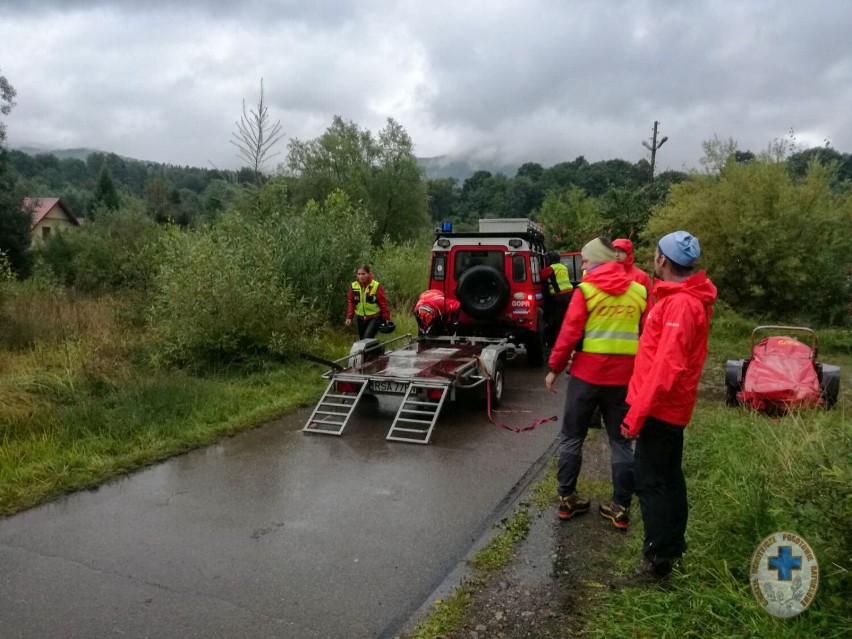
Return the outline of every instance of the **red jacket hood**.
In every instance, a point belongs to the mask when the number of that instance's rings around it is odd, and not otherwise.
[[[710,312],[717,296],[717,290],[714,284],[707,278],[706,271],[700,271],[685,279],[677,282],[659,280],[655,280],[653,293],[657,303],[658,303],[668,296],[677,293],[685,293],[696,299]]]
[[[625,292],[628,288],[633,280],[628,274],[622,263],[618,262],[606,262],[590,270],[583,276],[582,281],[592,284],[606,293],[613,295],[619,295]]]
[[[627,267],[634,265],[635,260],[633,250],[634,252],[632,241],[628,239],[617,239],[612,242],[614,247],[624,250],[628,255],[622,263]]]

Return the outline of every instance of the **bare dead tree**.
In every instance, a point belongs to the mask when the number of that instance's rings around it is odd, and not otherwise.
[[[269,154],[273,147],[285,134],[279,121],[274,124],[270,123],[267,106],[264,100],[263,78],[261,78],[260,98],[256,110],[247,111],[244,99],[241,119],[236,122],[237,129],[232,135],[234,139],[230,141],[239,149],[238,157],[246,161],[255,174],[257,181],[260,182],[262,169],[267,160],[280,154],[280,152]]]

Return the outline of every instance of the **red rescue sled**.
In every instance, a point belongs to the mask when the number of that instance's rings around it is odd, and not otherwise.
[[[793,409],[818,406],[830,408],[836,403],[839,394],[840,372],[839,367],[817,362],[817,335],[813,330],[803,327],[759,326],[752,333],[752,357],[745,360],[728,360],[726,368],[726,395],[728,405],[745,405],[755,410],[772,413],[780,413]],[[781,331],[788,333],[798,333],[807,343],[786,335],[769,335],[757,341],[760,336]]]

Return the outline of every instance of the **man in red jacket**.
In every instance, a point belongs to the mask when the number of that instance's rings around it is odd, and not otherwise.
[[[573,295],[549,360],[550,371],[545,380],[546,389],[555,393],[554,384],[567,365],[573,354],[559,445],[558,471],[559,519],[566,520],[590,509],[590,499],[577,495],[576,488],[582,460],[582,448],[595,408],[600,409],[610,442],[613,492],[611,501],[600,505],[599,512],[618,529],[625,530],[628,526],[630,505],[634,489],[632,443],[622,437],[620,428],[627,409],[625,398],[647,303],[647,290],[629,278],[623,266],[615,261],[615,253],[609,240],[597,238],[582,248],[582,265],[586,273]]]
[[[677,231],[662,238],[657,247],[655,258],[654,306],[650,311],[641,336],[627,395],[628,411],[621,428],[624,438],[636,439],[635,464],[636,491],[642,511],[644,527],[644,542],[641,560],[635,576],[643,580],[655,581],[667,576],[686,549],[685,536],[688,512],[686,485],[681,465],[684,429],[690,420],[696,400],[699,378],[706,358],[710,318],[717,290],[704,271],[694,272],[693,267],[700,254],[699,241],[686,231]]]
[[[638,283],[646,287],[649,292],[651,291],[651,284],[649,275],[644,271],[635,266],[632,241],[628,239],[619,238],[612,242],[615,249],[616,256],[616,260],[622,263],[631,278]]]

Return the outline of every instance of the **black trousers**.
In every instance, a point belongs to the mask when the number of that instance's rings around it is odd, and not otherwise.
[[[570,302],[573,291],[549,297],[546,333],[546,343],[552,347],[555,343],[561,329],[562,324]]]
[[[634,488],[632,443],[621,435],[620,427],[629,407],[625,401],[628,386],[608,386],[592,384],[571,376],[569,380],[559,445],[559,455],[557,473],[559,496],[568,496],[575,492],[582,461],[582,447],[588,432],[589,425],[596,408],[600,408],[606,428],[611,451],[611,459],[613,494],[612,501],[629,508]]]
[[[636,493],[639,499],[643,517],[644,529],[643,555],[662,573],[668,573],[674,560],[680,558],[686,549],[685,534],[688,516],[688,505],[685,479],[682,469],[682,460],[684,428],[649,416],[640,432],[635,451],[635,469]]]
[[[359,339],[366,339],[375,337],[378,332],[381,320],[380,316],[368,319],[364,319],[356,316],[356,322],[358,331]]]

